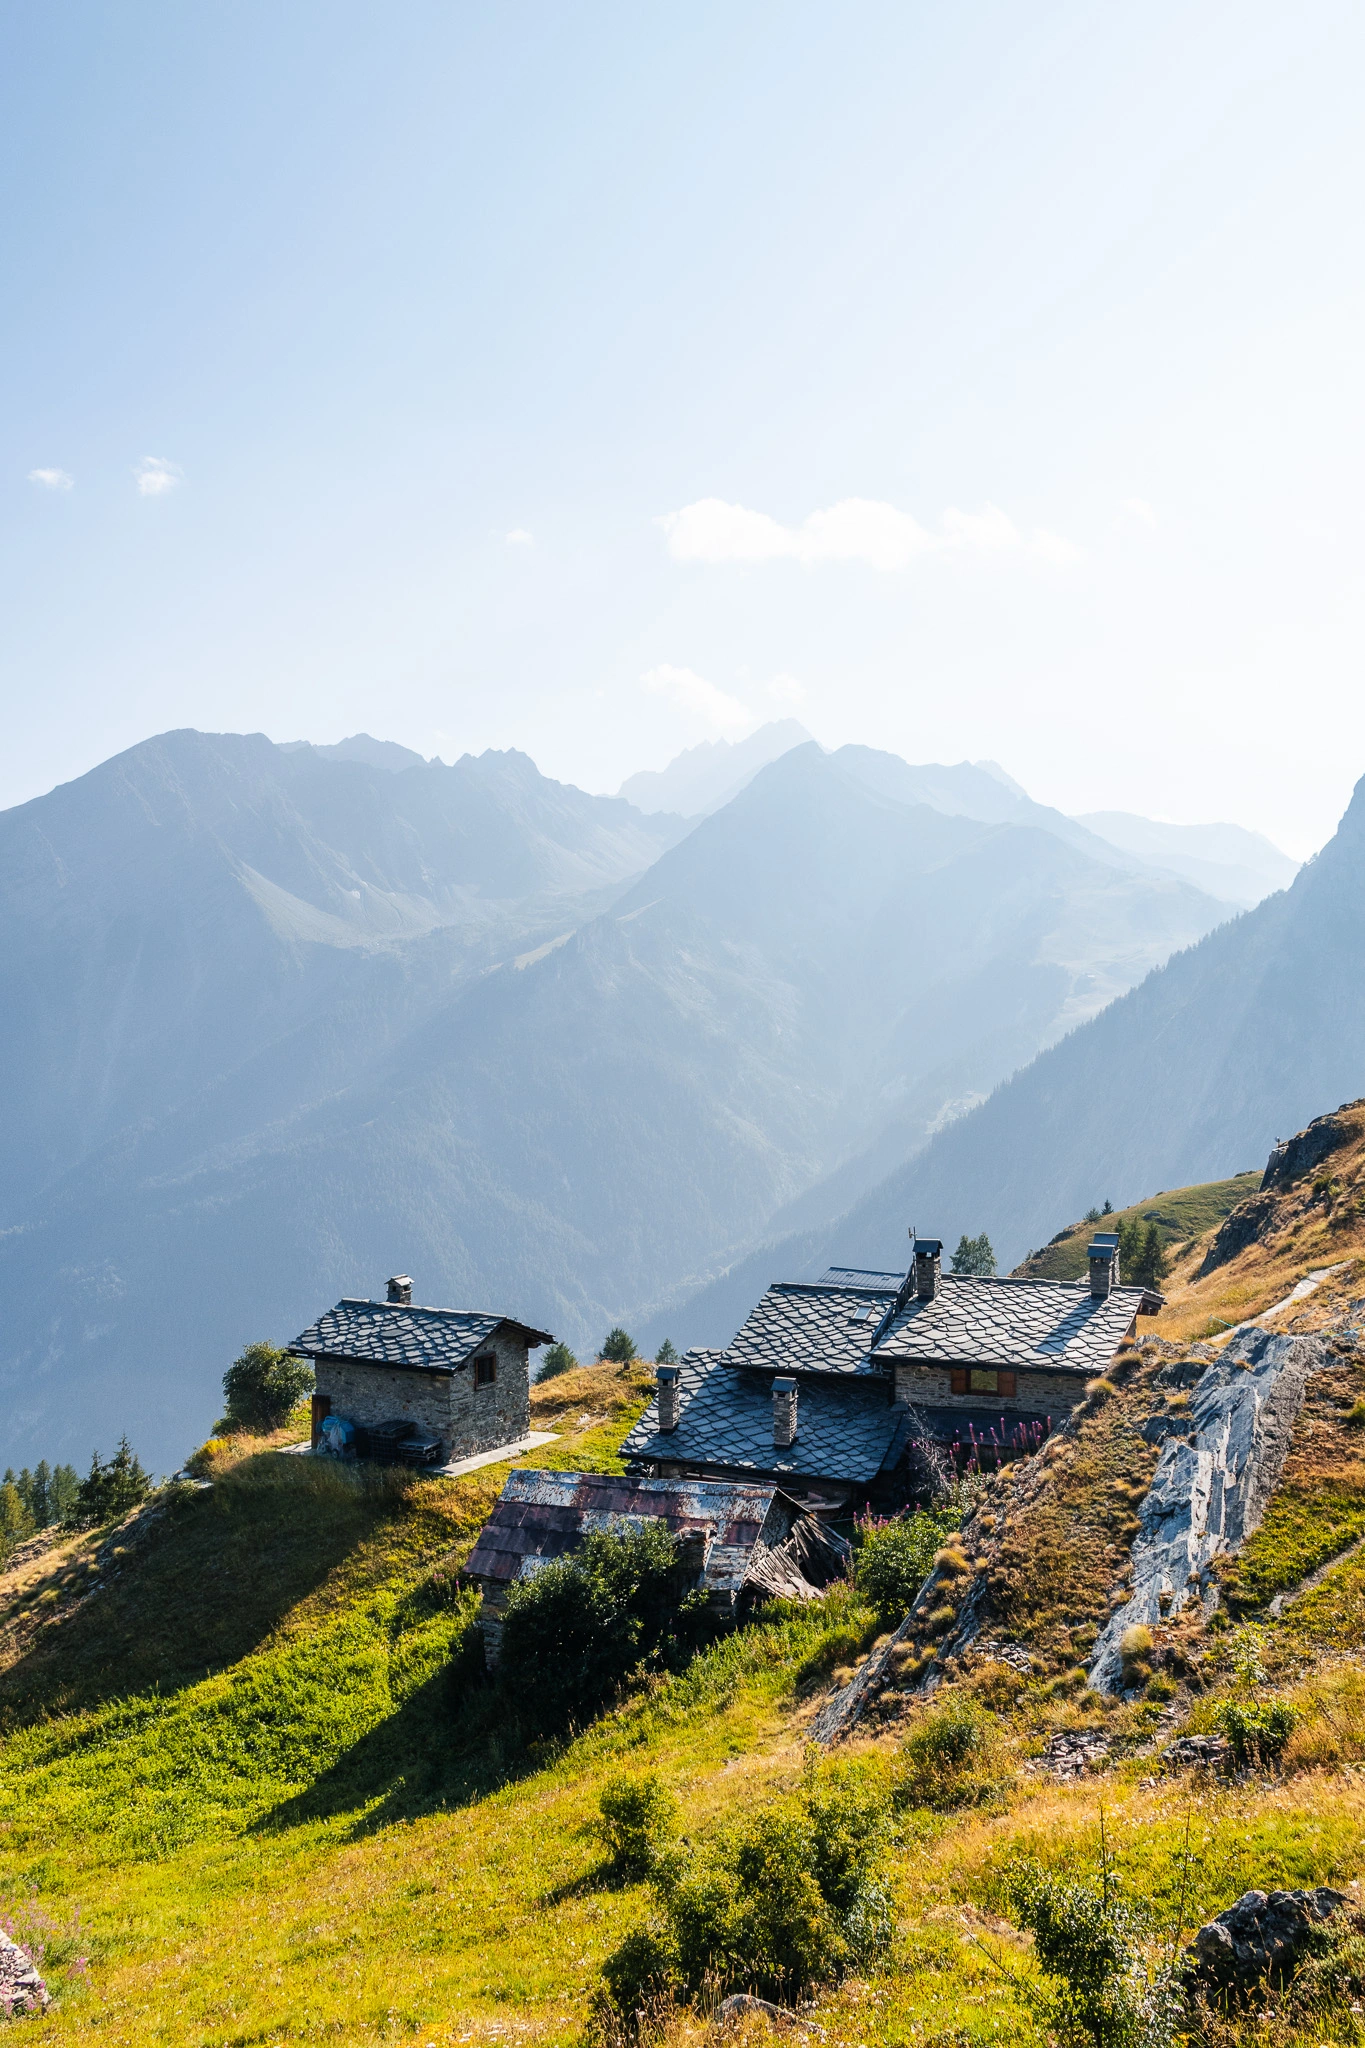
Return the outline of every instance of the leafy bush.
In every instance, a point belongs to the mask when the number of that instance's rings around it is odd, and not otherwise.
[[[225,1372],[223,1384],[227,1421],[243,1429],[268,1431],[277,1429],[285,1422],[295,1406],[314,1386],[313,1369],[307,1362],[263,1341],[249,1345]]]
[[[1228,1741],[1234,1761],[1239,1768],[1270,1767],[1280,1759],[1299,1718],[1296,1709],[1286,1702],[1276,1701],[1262,1703],[1232,1701],[1224,1704],[1218,1712],[1218,1723]]]
[[[922,1511],[887,1522],[861,1524],[853,1574],[859,1591],[876,1612],[883,1626],[895,1625],[905,1616],[933,1567],[936,1554],[954,1527],[955,1518],[941,1517]]]
[[[857,1763],[812,1768],[800,1793],[768,1806],[694,1850],[690,1856],[667,1859],[655,1869],[656,1916],[648,1926],[627,1936],[603,1967],[605,1985],[616,2014],[627,2017],[663,1994],[746,1990],[788,2000],[874,1960],[889,1944],[892,1920],[880,1870],[890,1830],[890,1809],[884,1786],[869,1767]]]
[[[1156,2048],[1171,2038],[1174,2000],[1167,1980],[1149,1981],[1138,1944],[1143,1924],[1120,1896],[1117,1879],[1104,1859],[1099,1881],[1064,1878],[1022,1858],[1007,1868],[1003,1887],[1008,1905],[1019,1924],[1033,1933],[1037,1961],[1053,1984],[1041,2000],[1046,2020],[1062,2044],[1093,2044],[1093,2048]]]
[[[604,1360],[620,1364],[627,1364],[633,1361],[637,1354],[637,1348],[634,1340],[622,1326],[614,1326],[603,1343],[601,1355]]]
[[[557,1341],[548,1348],[537,1376],[537,1381],[544,1381],[575,1369],[579,1362],[567,1344]]]
[[[662,1852],[677,1837],[678,1807],[675,1797],[654,1773],[642,1777],[614,1776],[606,1782],[599,1799],[600,1817],[594,1829],[608,1851],[616,1873],[625,1878],[644,1878],[654,1869]]]
[[[902,1747],[895,1796],[904,1805],[943,1811],[979,1803],[997,1790],[997,1781],[988,1773],[991,1725],[976,1699],[956,1697],[919,1720]]]
[[[112,1459],[102,1465],[97,1453],[93,1454],[90,1472],[79,1485],[70,1520],[73,1526],[84,1527],[100,1526],[121,1519],[141,1503],[151,1490],[151,1481],[124,1435]]]
[[[688,1575],[678,1566],[676,1542],[662,1522],[650,1520],[638,1529],[627,1525],[590,1532],[578,1550],[511,1587],[504,1614],[500,1671],[504,1685],[525,1725],[544,1734],[583,1725],[618,1694],[632,1677],[652,1670],[680,1668],[710,1629],[704,1597],[689,1590]]]

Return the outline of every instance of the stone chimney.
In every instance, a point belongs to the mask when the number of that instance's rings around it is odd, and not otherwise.
[[[1120,1283],[1118,1237],[1113,1233],[1097,1233],[1088,1246],[1090,1289],[1093,1299],[1104,1300]]]
[[[680,1368],[676,1365],[661,1365],[656,1368],[658,1407],[658,1430],[665,1433],[674,1431],[678,1427],[680,1416]]]
[[[390,1305],[412,1305],[412,1280],[408,1275],[391,1276],[387,1283],[387,1300]]]
[[[941,1284],[941,1263],[942,1243],[938,1240],[916,1239],[914,1245],[914,1265],[915,1291],[919,1301],[930,1301],[936,1298]]]
[[[795,1443],[798,1431],[797,1397],[797,1382],[792,1378],[774,1378],[772,1385],[773,1409],[773,1443],[776,1448],[789,1448]]]

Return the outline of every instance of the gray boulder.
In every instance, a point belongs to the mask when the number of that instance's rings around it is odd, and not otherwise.
[[[1186,1953],[1186,1977],[1191,1987],[1219,2002],[1245,1995],[1265,1985],[1284,1986],[1315,1943],[1314,1935],[1349,1899],[1343,1894],[1321,1885],[1312,1891],[1248,1891],[1227,1910],[1199,1929]]]

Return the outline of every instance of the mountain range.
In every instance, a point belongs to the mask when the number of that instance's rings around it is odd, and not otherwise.
[[[1324,1105],[1365,1093],[1365,779],[1361,780],[1333,839],[1282,890],[1175,955],[1101,1013],[1026,1064],[975,1110],[935,1134],[926,1146],[853,1202],[833,1225],[797,1228],[773,1240],[649,1325],[688,1343],[726,1342],[759,1289],[776,1275],[798,1277],[835,1263],[890,1267],[902,1262],[908,1226],[953,1242],[962,1233],[988,1233],[1004,1270],[1046,1242],[1058,1228],[1106,1198],[1121,1206],[1165,1189],[1221,1179],[1257,1165],[1280,1137],[1296,1131]]]
[[[558,785],[515,752],[431,763],[363,735],[331,749],[180,731],[148,742],[0,818],[0,1052],[7,1076],[0,1245],[6,1457],[79,1457],[126,1429],[151,1462],[172,1463],[210,1422],[224,1366],[246,1340],[289,1337],[339,1294],[377,1292],[390,1270],[412,1272],[418,1300],[502,1307],[587,1347],[618,1317],[647,1318],[791,1226],[824,1228],[1022,1064],[1230,915],[1226,903],[1118,848],[982,767],[917,768],[872,749],[799,745],[766,764],[731,801],[696,822]]]

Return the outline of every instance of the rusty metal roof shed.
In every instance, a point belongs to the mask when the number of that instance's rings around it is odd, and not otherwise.
[[[710,1480],[662,1479],[525,1469],[512,1472],[464,1570],[487,1588],[505,1587],[523,1575],[528,1561],[532,1571],[574,1551],[590,1530],[662,1520],[675,1537],[704,1536],[709,1539],[700,1585],[707,1593],[737,1594],[758,1544],[774,1545],[788,1533],[797,1507],[775,1487]]]

